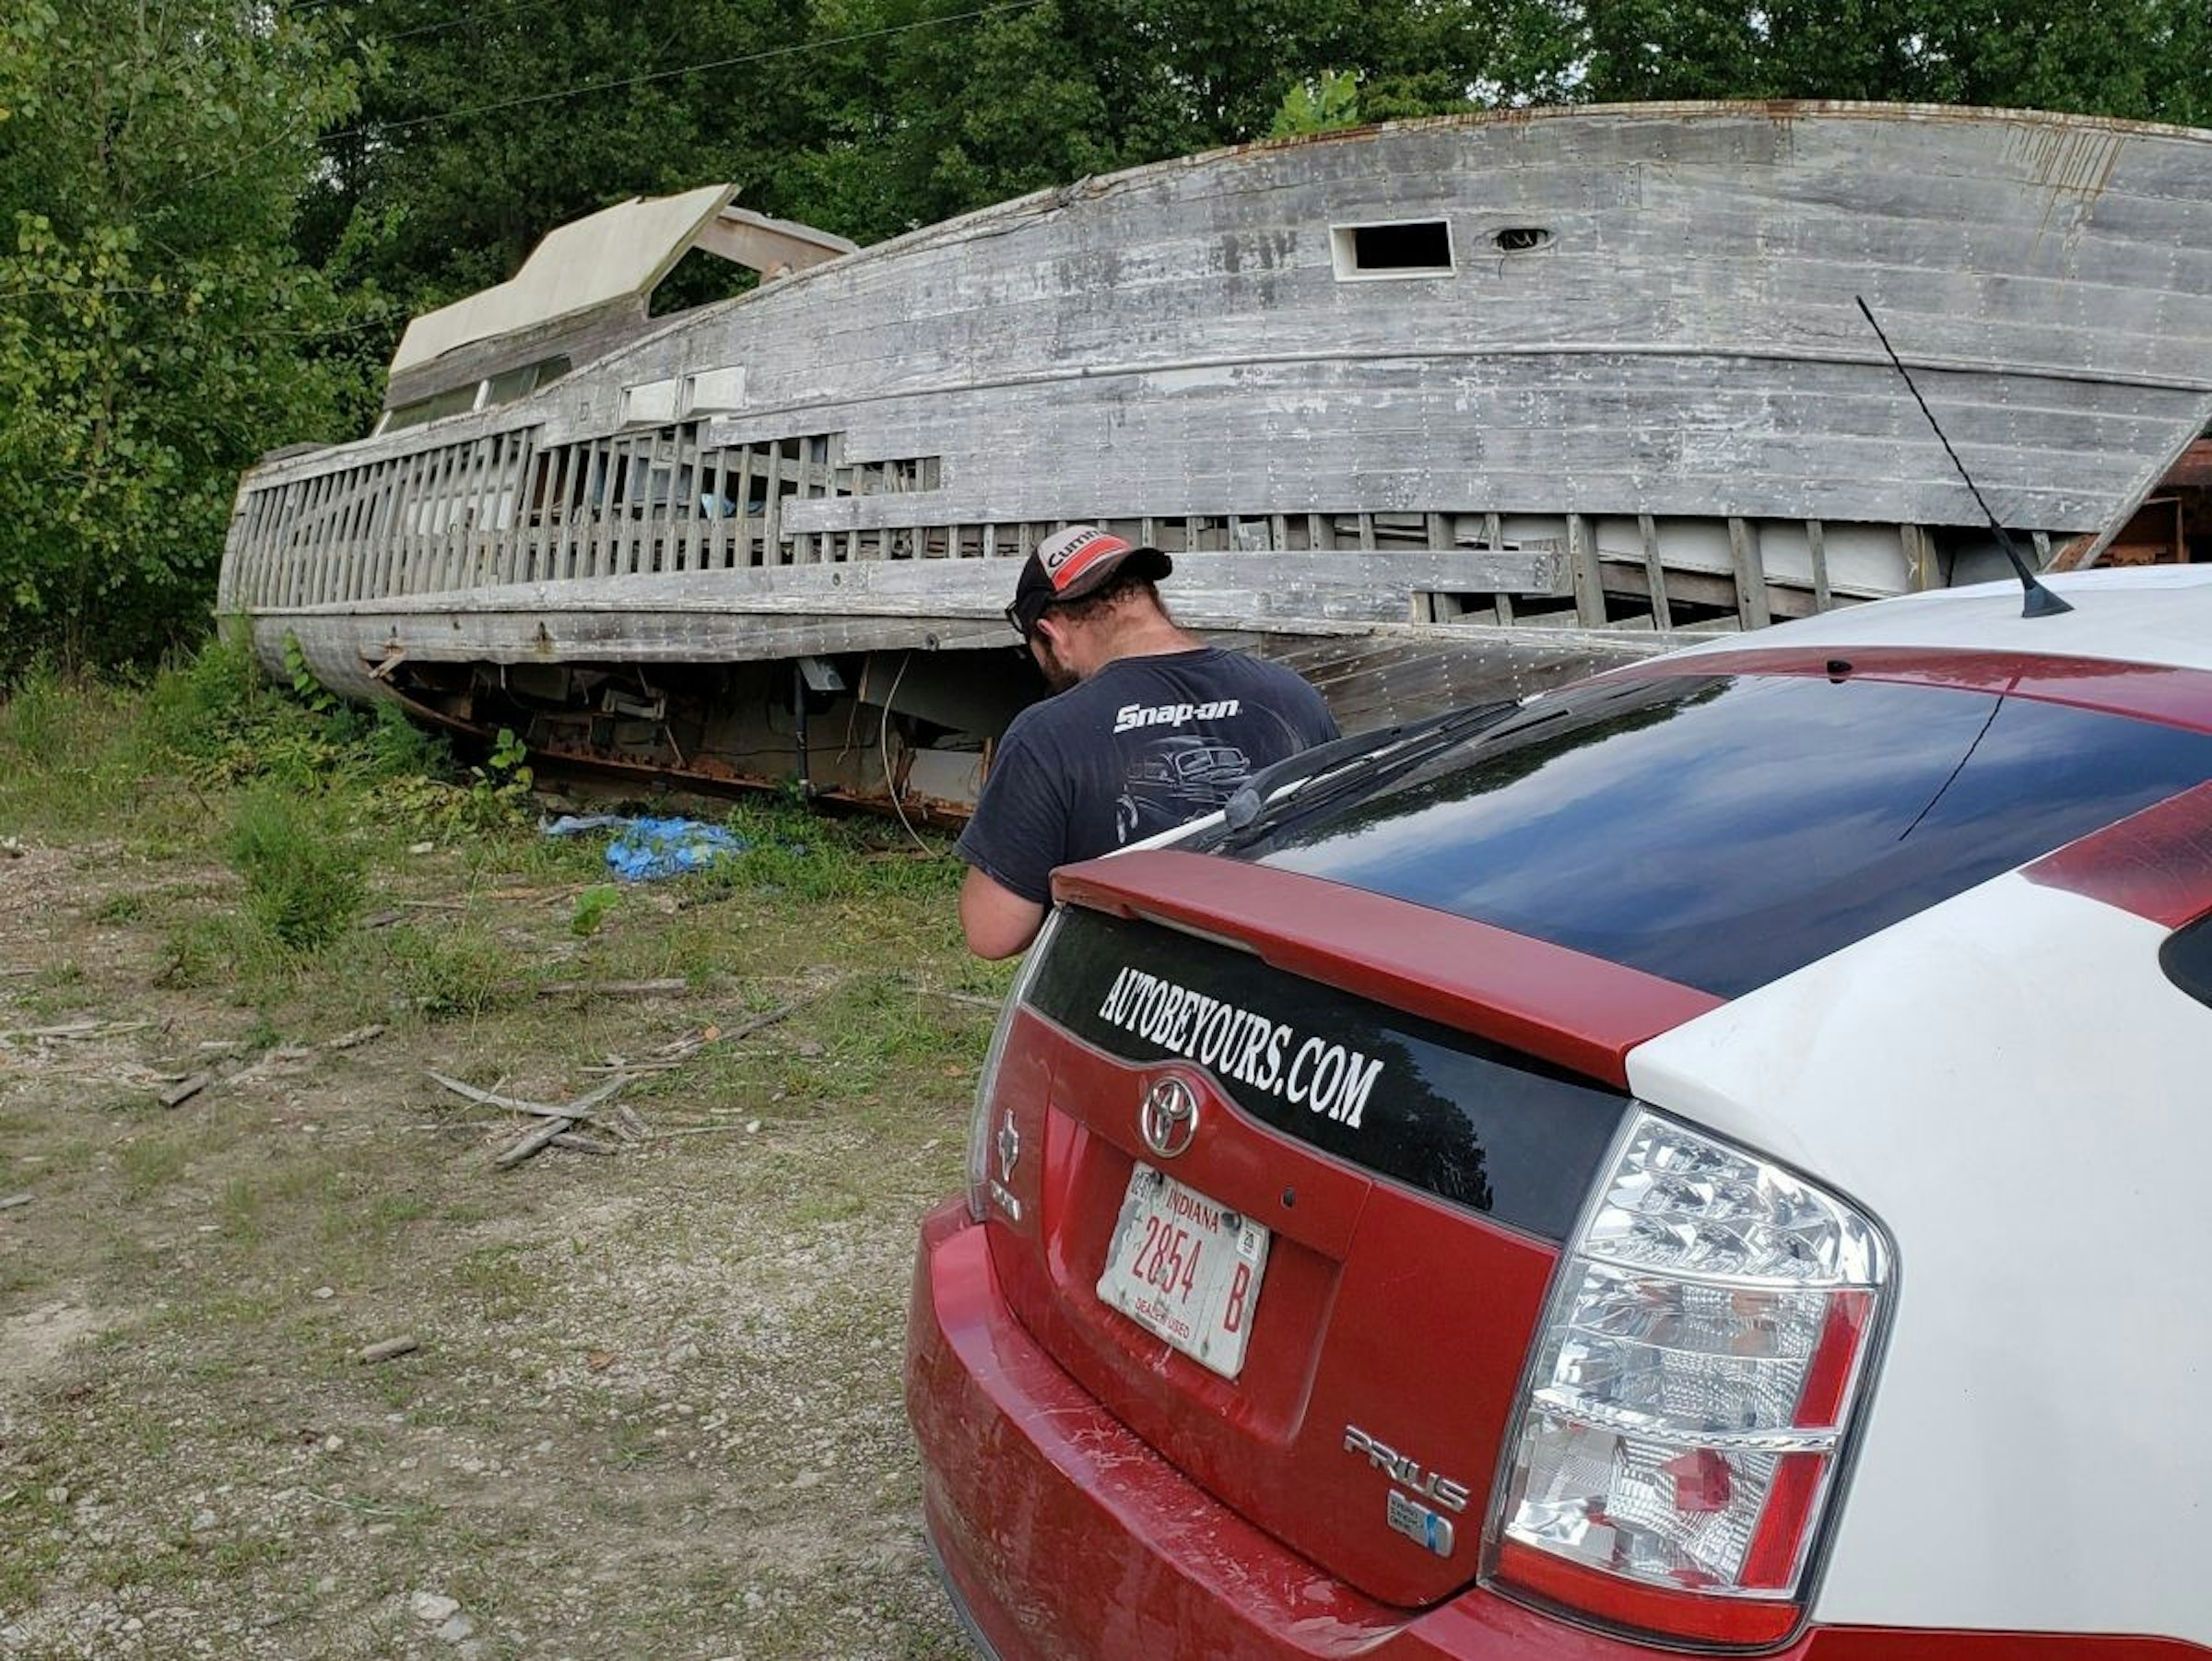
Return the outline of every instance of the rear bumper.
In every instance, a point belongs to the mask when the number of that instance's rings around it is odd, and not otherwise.
[[[1460,1657],[1460,1661],[1645,1661],[1679,1653],[1591,1633],[1478,1588],[1426,1612],[1379,1606],[1296,1555],[1196,1488],[1104,1409],[1030,1338],[1001,1299],[982,1229],[956,1199],[924,1219],[910,1307],[904,1395],[924,1464],[925,1524],[951,1598],[981,1649],[999,1661],[1131,1655]],[[2192,1644],[2151,1638],[1814,1627],[1780,1655],[1786,1661],[2175,1661],[2208,1653]]]
[[[1476,1657],[1490,1661],[1626,1661],[1655,1653],[1583,1632],[1479,1591],[1422,1615],[1382,1606],[1330,1577],[1206,1495],[1103,1409],[1027,1336],[1000,1298],[982,1229],[956,1200],[924,1220],[910,1313],[906,1373],[907,1408],[924,1455],[925,1523],[955,1605],[988,1650],[1003,1661],[1124,1655]]]

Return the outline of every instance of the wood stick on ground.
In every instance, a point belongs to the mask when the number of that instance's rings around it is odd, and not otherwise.
[[[11,1040],[78,1039],[90,1036],[100,1031],[101,1024],[98,1020],[86,1019],[60,1025],[0,1031],[0,1042]]]
[[[159,1092],[158,1100],[165,1109],[174,1109],[206,1089],[215,1081],[215,1073],[202,1070]]]
[[[551,1118],[546,1120],[495,1158],[495,1168],[501,1170],[511,1169],[530,1159],[559,1137],[571,1130],[575,1121],[565,1118]]]
[[[574,1130],[578,1124],[593,1121],[592,1108],[614,1096],[629,1083],[627,1078],[618,1078],[569,1103],[559,1105],[528,1102],[477,1089],[432,1072],[432,1080],[467,1099],[541,1116],[542,1122],[495,1158],[495,1169],[511,1170]],[[593,1143],[587,1150],[597,1151],[603,1145]]]
[[[618,1151],[615,1146],[586,1136],[565,1132],[553,1137],[550,1145],[574,1151],[602,1156],[612,1157]]]
[[[921,981],[911,981],[907,983],[916,990],[949,1002],[996,1011],[1002,1007],[1003,1000],[953,990]]]
[[[648,1140],[670,1139],[708,1134],[745,1132],[748,1134],[759,1134],[748,1130],[749,1122],[733,1121],[725,1124],[684,1126],[653,1132]]]
[[[0,1211],[11,1210],[30,1204],[33,1196],[29,1192],[0,1197]]]
[[[322,1047],[326,1050],[338,1051],[352,1049],[367,1043],[382,1035],[386,1029],[382,1025],[372,1024],[347,1032],[325,1042]]]
[[[547,983],[536,989],[538,995],[651,996],[677,995],[689,990],[689,982],[680,977],[635,981],[569,981]]]
[[[627,1076],[616,1078],[572,1101],[561,1104],[535,1102],[484,1090],[434,1071],[429,1071],[426,1076],[441,1087],[472,1101],[547,1118],[591,1119],[596,1116],[592,1110],[618,1092],[628,1081]]]
[[[249,1064],[229,1075],[228,1081],[234,1085],[250,1082],[292,1064],[310,1060],[315,1053],[312,1048],[296,1045],[282,1045],[265,1051]]]
[[[420,1346],[418,1338],[412,1335],[405,1335],[366,1346],[358,1352],[358,1361],[366,1364],[377,1363],[416,1351]]]
[[[780,1022],[825,995],[828,989],[788,1003],[724,1031],[715,1042],[725,1043],[745,1038],[770,1026]]]

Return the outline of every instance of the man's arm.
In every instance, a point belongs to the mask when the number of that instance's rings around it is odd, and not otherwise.
[[[1039,931],[1051,899],[1051,870],[1065,860],[1067,836],[1066,783],[1063,770],[1037,754],[1030,726],[1034,712],[1025,712],[1011,726],[999,746],[973,814],[955,850],[971,867],[960,892],[959,913],[967,946],[986,960],[1006,958],[1025,948]]]
[[[959,917],[969,948],[982,959],[996,960],[1011,956],[1026,948],[1040,931],[1047,908],[1010,891],[982,870],[971,866],[965,878],[959,899]]]

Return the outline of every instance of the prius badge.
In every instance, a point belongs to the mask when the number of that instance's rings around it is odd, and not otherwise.
[[[1419,1501],[1394,1487],[1386,1491],[1385,1519],[1389,1526],[1440,1556],[1451,1556],[1455,1543],[1455,1526],[1444,1512],[1464,1513],[1471,1495],[1465,1485],[1423,1467],[1421,1464],[1356,1426],[1346,1425],[1344,1451],[1363,1456],[1390,1480],[1421,1496]]]
[[[1198,1102],[1190,1087],[1178,1078],[1165,1078],[1154,1084],[1144,1099],[1139,1111],[1140,1132],[1147,1148],[1159,1158],[1171,1159],[1181,1155],[1194,1140],[1198,1121]]]

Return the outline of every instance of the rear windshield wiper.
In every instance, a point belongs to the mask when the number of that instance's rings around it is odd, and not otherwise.
[[[1446,712],[1430,717],[1341,737],[1290,756],[1253,774],[1225,804],[1223,831],[1213,846],[1247,842],[1265,833],[1291,811],[1316,803],[1315,787],[1325,779],[1329,787],[1320,794],[1330,799],[1394,765],[1408,766],[1461,738],[1502,722],[1524,707],[1518,700],[1509,700]]]

